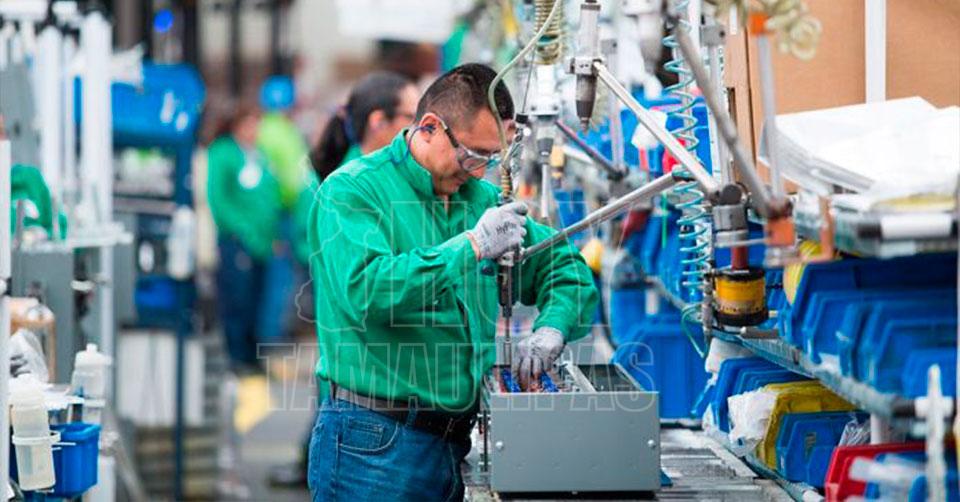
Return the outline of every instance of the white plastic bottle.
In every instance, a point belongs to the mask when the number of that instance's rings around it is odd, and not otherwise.
[[[96,344],[88,344],[85,350],[78,352],[75,357],[74,368],[71,383],[74,393],[84,397],[83,422],[99,424],[105,397],[108,367],[112,364],[112,358],[99,352]]]
[[[57,439],[50,434],[48,413],[45,407],[42,386],[33,375],[27,374],[14,378],[10,386],[11,421],[13,428],[12,442],[15,448],[20,488],[24,490],[37,490],[52,487],[55,483],[55,473],[53,464],[52,445]]]
[[[167,272],[174,279],[183,280],[187,279],[193,274],[195,259],[194,255],[195,243],[195,220],[193,211],[189,207],[179,206],[174,212],[167,240],[167,249],[168,253],[167,264]]]

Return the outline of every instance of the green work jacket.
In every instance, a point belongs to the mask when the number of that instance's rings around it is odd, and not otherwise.
[[[237,237],[254,258],[265,259],[271,255],[273,242],[277,236],[277,225],[281,209],[277,181],[266,167],[262,154],[244,152],[234,139],[224,136],[213,142],[208,150],[208,171],[207,194],[211,212],[220,235]]]
[[[309,170],[308,147],[302,134],[295,124],[281,112],[272,112],[264,115],[258,128],[257,146],[266,156],[274,176],[278,182],[280,199],[285,209],[292,210],[301,192],[305,189]]]
[[[499,313],[496,277],[484,274],[464,231],[472,229],[485,210],[497,205],[498,189],[489,183],[471,178],[446,204],[434,194],[430,173],[411,157],[403,131],[389,146],[342,166],[321,185],[308,234],[313,252],[310,259],[312,277],[316,284],[316,319],[321,359],[317,375],[360,394],[386,399],[416,399],[419,404],[449,411],[465,410],[475,404],[482,378],[495,362],[495,327]],[[575,246],[561,243],[520,265],[515,281],[520,302],[540,309],[533,327],[549,326],[560,330],[568,341],[583,337],[590,329],[598,298],[591,274]],[[556,231],[528,219],[525,246],[544,239]]]

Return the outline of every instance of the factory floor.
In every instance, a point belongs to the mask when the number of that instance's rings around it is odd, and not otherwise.
[[[220,491],[224,499],[299,501],[308,497],[305,489],[275,489],[266,481],[272,466],[293,461],[299,457],[300,439],[307,432],[312,420],[315,388],[312,375],[315,346],[305,341],[299,350],[279,356],[269,365],[266,376],[241,378],[237,383],[238,397],[234,421],[237,431],[236,442],[232,452],[235,467],[224,472]],[[693,429],[664,427],[661,434],[662,453],[660,465],[673,484],[652,495],[654,500],[737,501],[786,501],[791,499],[774,482],[760,478],[743,463],[701,432]],[[596,359],[609,358],[609,348],[601,340],[592,343]],[[489,498],[475,491],[472,499],[483,500]]]

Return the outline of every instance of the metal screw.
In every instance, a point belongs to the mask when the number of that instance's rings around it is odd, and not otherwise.
[[[504,447],[504,445],[503,441],[496,441],[494,446],[498,451],[502,451]]]
[[[647,446],[652,449],[656,449],[657,445],[656,441],[652,439],[651,439],[647,441]]]

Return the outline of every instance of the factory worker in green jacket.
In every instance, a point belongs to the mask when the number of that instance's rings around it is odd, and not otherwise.
[[[227,351],[234,371],[247,372],[258,367],[256,345],[260,341],[261,325],[273,323],[263,295],[265,263],[272,257],[277,225],[281,209],[277,182],[266,165],[265,157],[257,150],[256,142],[259,113],[253,108],[242,106],[226,124],[208,149],[208,174],[207,197],[218,233],[219,266],[217,277],[219,313],[226,340]]]
[[[469,434],[475,419],[482,378],[495,365],[495,327],[499,311],[496,278],[483,272],[484,266],[520,244],[526,246],[545,239],[555,231],[526,218],[526,207],[519,202],[498,206],[499,188],[481,180],[487,168],[497,167],[499,143],[495,118],[486,104],[487,91],[496,74],[489,67],[471,63],[454,68],[430,85],[418,104],[416,126],[400,133],[389,146],[346,164],[323,182],[317,200],[325,209],[310,228],[312,277],[317,283],[317,326],[320,349],[333,395],[322,403],[311,441],[309,479],[313,500],[460,500],[465,492],[459,466],[470,448]],[[519,265],[515,281],[520,302],[539,308],[531,336],[516,343],[514,368],[526,388],[560,355],[565,343],[584,336],[590,328],[598,297],[591,274],[575,247],[561,243]],[[498,112],[512,130],[513,103],[505,84],[494,89]]]
[[[307,237],[308,224],[317,217],[312,211],[325,211],[322,206],[314,204],[320,183],[342,165],[387,145],[405,127],[410,125],[415,115],[419,93],[417,87],[404,76],[389,71],[377,71],[366,75],[352,89],[347,101],[328,122],[318,143],[311,153],[312,171],[307,189],[302,191],[294,210],[294,233],[296,257],[306,266],[310,255]],[[311,429],[307,431],[301,458],[294,462],[278,465],[271,469],[269,480],[271,485],[287,487],[307,487],[307,460]],[[322,359],[318,359],[316,369],[318,380],[318,402],[322,402],[329,393],[329,384],[325,379],[326,373]]]

